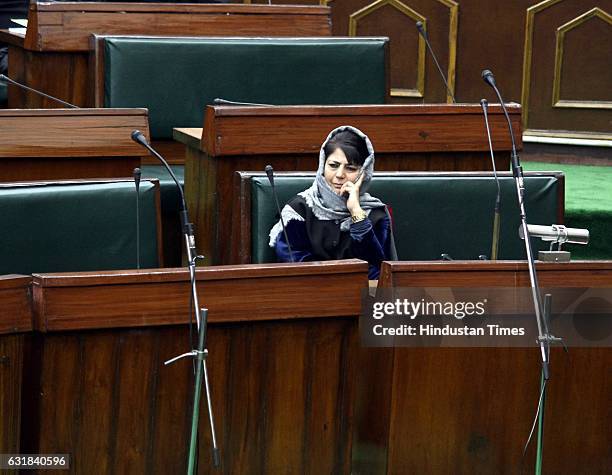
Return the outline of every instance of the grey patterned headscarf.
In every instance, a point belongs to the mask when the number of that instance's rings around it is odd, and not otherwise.
[[[368,216],[372,209],[386,206],[379,199],[372,196],[366,191],[372,178],[374,167],[374,151],[372,143],[366,135],[358,129],[351,126],[345,125],[331,131],[321,147],[319,155],[319,163],[316,177],[310,188],[298,193],[312,210],[315,217],[321,220],[341,220],[341,231],[348,231],[351,223],[351,216],[346,205],[347,197],[338,195],[325,179],[324,172],[326,159],[325,152],[325,146],[333,136],[342,131],[349,130],[364,139],[369,153],[362,167],[363,173],[363,179],[360,189],[360,206]],[[302,220],[304,219],[287,204],[282,211],[283,218],[286,223],[293,219]],[[277,238],[283,228],[280,221],[270,231],[270,247],[274,247]]]

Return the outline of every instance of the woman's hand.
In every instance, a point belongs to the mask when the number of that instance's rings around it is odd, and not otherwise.
[[[344,183],[340,191],[340,195],[348,194],[347,207],[352,216],[359,213],[363,211],[360,205],[359,199],[360,193],[360,188],[364,178],[363,173],[356,182],[348,181]]]

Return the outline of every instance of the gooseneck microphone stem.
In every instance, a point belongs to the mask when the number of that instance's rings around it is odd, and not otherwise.
[[[423,23],[421,21],[417,21],[416,26],[419,33],[422,36],[439,72],[445,85],[447,93],[451,98],[453,103],[457,103],[456,102],[455,98],[449,86],[445,75],[442,70],[435,54],[428,39],[428,36]]]
[[[489,148],[494,176],[497,188],[497,193],[495,203],[492,237],[491,260],[497,260],[498,256],[498,252],[501,220],[501,189],[499,179],[497,173],[493,149],[489,124],[488,119],[488,103],[486,99],[481,99],[480,103],[483,110],[484,119],[486,128]]]
[[[3,74],[0,74],[0,81],[4,81],[14,85],[20,88],[57,102],[69,108],[80,108],[77,106],[72,104],[37,90],[20,83],[14,80]]]
[[[216,98],[212,101],[214,105],[222,105],[243,106],[247,106],[268,107],[273,107],[273,105],[260,103],[242,102],[232,101],[220,98]]]
[[[195,268],[197,259],[203,257],[197,255],[195,241],[193,224],[190,222],[183,189],[178,179],[167,162],[147,141],[144,135],[139,130],[134,130],[131,135],[132,140],[144,147],[163,164],[176,184],[181,198],[181,208],[180,215],[190,277],[191,295],[195,313],[198,332],[198,348],[165,362],[166,365],[174,362],[184,357],[192,356],[196,360],[194,391],[194,397],[190,443],[188,455],[188,475],[195,474],[197,446],[197,433],[199,417],[199,407],[203,373],[204,384],[209,413],[213,456],[213,463],[216,468],[220,465],[219,451],[216,441],[208,374],[205,360],[209,352],[204,348],[207,322],[207,309],[201,309],[203,318],[201,317],[196,282]]]
[[[548,347],[549,337],[542,314],[542,303],[538,280],[536,272],[533,254],[524,203],[524,183],[523,174],[516,148],[514,134],[511,122],[505,104],[497,87],[492,73],[488,70],[483,70],[482,76],[486,83],[490,85],[494,90],[499,100],[508,124],[512,146],[511,156],[513,175],[515,180],[520,213],[521,225],[523,232],[528,264],[532,294],[538,332],[538,340],[540,348],[544,378],[548,380],[549,373],[548,368]]]
[[[137,269],[140,269],[140,200],[139,189],[141,177],[141,169],[136,167],[133,171],[133,175],[135,184],[136,194],[136,253]]]
[[[516,148],[513,128],[505,104],[495,82],[492,72],[485,69],[482,73],[483,80],[494,89],[504,113],[508,125],[512,146],[511,158],[513,175],[515,180],[518,202],[527,258],[533,303],[538,331],[538,343],[540,348],[542,377],[541,392],[538,405],[538,411],[544,412],[544,405],[546,390],[546,384],[549,378],[549,353],[550,343],[553,338],[549,333],[545,319],[540,290],[534,260],[524,203],[524,181],[523,174]],[[543,455],[541,450],[538,450],[536,465],[536,475],[541,473]],[[539,436],[543,439],[543,425],[539,429]]]

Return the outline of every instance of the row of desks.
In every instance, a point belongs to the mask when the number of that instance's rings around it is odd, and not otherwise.
[[[188,165],[196,168],[207,162],[229,163],[230,174],[236,170],[258,170],[271,163],[280,170],[312,169],[322,141],[330,130],[340,125],[351,124],[361,128],[369,135],[376,147],[378,170],[417,171],[474,171],[491,170],[491,165],[480,106],[461,104],[456,105],[279,106],[267,107],[208,106],[203,129],[175,129],[175,140],[184,143]],[[146,153],[129,138],[134,129],[141,130],[148,138],[148,117],[146,109],[88,109],[14,110],[0,110],[0,160],[3,164],[0,181],[14,181],[15,167],[20,169],[20,179],[127,177],[131,175],[133,168]],[[491,106],[490,121],[497,166],[500,170],[509,169],[510,139],[500,106]],[[521,147],[520,106],[512,104],[509,109],[514,131]],[[52,162],[57,169],[52,177],[43,164]],[[76,165],[73,170],[60,166],[65,159]],[[79,160],[88,162],[80,169],[76,164]],[[215,181],[224,180],[220,175]]]
[[[281,264],[212,267],[196,271],[201,303],[209,308],[209,372],[224,473],[516,473],[521,463],[533,467],[533,446],[522,463],[521,454],[532,420],[540,382],[537,348],[360,348],[358,324],[362,293],[367,287],[367,263],[354,260],[295,265]],[[1,453],[71,453],[72,473],[179,473],[184,470],[192,384],[191,364],[184,361],[165,367],[162,362],[189,349],[188,309],[189,297],[188,272],[184,269],[10,276],[0,279],[0,364]],[[605,473],[610,463],[609,403],[612,387],[607,374],[610,348],[571,348],[569,357],[553,349],[545,426],[544,468],[551,473]],[[528,285],[526,265],[518,262],[384,263],[379,286],[456,286],[471,287]],[[541,285],[611,287],[612,261],[563,264],[538,264]],[[200,473],[211,473],[207,418],[201,417]]]
[[[90,37],[92,33],[113,35],[198,36],[268,36],[282,37],[295,36],[308,37],[331,36],[330,8],[325,6],[221,4],[162,4],[62,2],[54,3],[30,2],[28,27],[25,33],[5,30],[0,32],[0,42],[9,44],[9,71],[13,79],[76,105],[94,107],[93,96],[88,90],[92,83],[94,71],[89,62]],[[53,102],[15,88],[9,87],[9,107],[24,108],[57,107]]]

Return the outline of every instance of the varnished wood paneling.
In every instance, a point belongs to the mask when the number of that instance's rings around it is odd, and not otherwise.
[[[31,276],[5,275],[0,277],[0,426],[0,453],[20,453],[21,413],[22,378],[24,373],[24,366],[23,359],[26,352],[29,337],[27,333],[32,329],[31,292],[30,294]],[[0,473],[13,473],[13,471],[6,471],[0,470]]]
[[[140,129],[148,138],[148,113],[146,109],[66,109],[44,110],[8,110],[0,110],[0,157],[94,157],[98,156],[111,157],[125,157],[129,156],[138,158],[143,155],[143,149],[131,139],[130,134],[135,129]]]
[[[357,318],[361,291],[367,284],[367,263],[359,261],[306,265],[229,267],[197,271],[205,288],[222,282],[223,288],[200,289],[201,303],[210,309],[208,364],[222,464],[220,472],[211,467],[207,410],[203,396],[200,415],[199,473],[267,473],[286,471],[297,473],[349,473],[353,406],[357,365]],[[131,286],[136,283],[146,286],[175,282],[188,289],[187,274],[184,270],[132,273],[115,272],[42,275],[35,278],[49,290],[68,289],[77,284],[90,285],[114,289],[95,304],[106,309],[105,329],[83,329],[76,314],[61,330],[38,334],[29,365],[39,370],[29,372],[26,383],[29,390],[28,415],[24,439],[29,450],[45,452],[53,450],[72,454],[72,473],[172,473],[185,471],[188,435],[190,425],[193,383],[192,362],[186,359],[165,367],[162,362],[191,348],[186,320],[188,301],[167,292],[155,302],[172,300],[181,311],[171,324],[153,325],[146,315],[156,311],[139,305],[130,309],[135,319],[148,324],[142,328],[123,328],[123,317],[116,321],[112,309],[126,307],[120,287],[132,288],[142,304],[152,296]],[[260,274],[265,281],[272,275],[284,275],[283,281],[260,290],[260,303],[234,286],[236,280],[249,281],[257,288]],[[299,308],[290,288],[294,286],[314,295],[324,295],[319,307]],[[219,318],[222,306],[233,312],[242,303],[230,304],[229,295],[234,301],[243,299],[254,311],[249,319]],[[325,298],[325,287],[332,288],[343,305],[331,310]],[[272,286],[283,287],[294,306],[287,306],[284,298],[273,294]],[[316,285],[309,280],[317,275]]]
[[[296,153],[317,153],[330,130],[342,125],[350,124],[364,131],[371,139],[377,154],[392,153],[488,151],[488,147],[481,107],[477,105],[462,104],[458,105],[318,106],[241,107],[219,106],[207,106],[201,147],[209,156],[261,154]],[[510,144],[507,123],[499,106],[491,105],[489,117],[493,143],[496,150],[510,150]],[[509,108],[515,134],[519,141],[516,146],[521,147],[520,106],[514,105]]]
[[[523,68],[522,99],[525,109],[525,129],[550,130],[567,133],[571,131],[603,132],[610,135],[610,111],[612,100],[609,84],[610,72],[604,59],[611,55],[610,38],[611,25],[600,17],[591,17],[584,22],[578,20],[597,6],[609,16],[612,11],[612,2],[605,2],[569,0],[559,2],[549,1],[536,3],[527,10]],[[560,84],[560,99],[576,102],[575,107],[555,107],[554,85],[557,80]],[[556,77],[556,60],[563,60],[563,71]],[[568,30],[564,27],[576,21],[575,27]],[[562,41],[558,46],[561,50],[557,50],[557,41]],[[573,54],[580,57],[574,59]]]
[[[0,412],[2,416],[0,424],[0,453],[20,453],[21,409],[21,402],[23,367],[24,341],[26,337],[22,334],[0,334]],[[12,473],[12,472],[0,470],[0,473]]]
[[[148,137],[148,112],[144,109],[77,109],[21,110],[9,109],[0,111],[0,181],[17,181],[128,177],[132,175],[133,169],[140,165],[141,156],[147,152],[130,139],[130,134],[135,129],[139,129]]]
[[[94,82],[96,63],[89,58],[90,38],[92,34],[105,35],[212,36],[290,36],[313,37],[331,36],[330,8],[321,6],[288,6],[219,4],[211,5],[200,4],[110,3],[73,2],[67,3],[33,3],[30,8],[27,35],[25,39],[14,33],[0,32],[0,41],[10,44],[9,65],[9,75],[12,79],[78,106],[95,107]],[[10,86],[8,104],[13,108],[60,107],[57,103],[34,94]]]
[[[375,358],[360,376],[359,387],[383,387],[382,394],[391,393],[387,399],[379,397],[377,401],[389,404],[388,412],[383,412],[374,437],[367,431],[374,416],[369,407],[357,406],[355,447],[365,447],[376,456],[367,460],[353,455],[353,473],[493,473],[513,474],[531,470],[535,460],[535,440],[523,461],[522,451],[534,417],[540,382],[540,362],[537,348],[524,349],[508,348],[390,348],[378,350],[385,358]],[[568,356],[557,347],[551,351],[551,378],[548,383],[544,435],[544,471],[552,473],[605,473],[610,461],[609,447],[610,433],[605,421],[610,417],[609,401],[612,394],[612,384],[598,376],[610,359],[610,348],[570,348]],[[502,287],[529,286],[525,262],[467,262],[409,262],[383,263],[379,285],[386,287]],[[572,287],[612,287],[612,261],[562,263],[537,263],[539,279],[541,286]]]
[[[169,4],[95,3],[76,2],[65,4],[42,3],[32,5],[29,14],[30,22],[25,40],[25,47],[30,50],[49,51],[87,51],[89,34],[133,34],[167,36],[260,36],[264,35],[285,36],[327,36],[331,35],[330,12],[329,7],[315,6],[286,6],[223,4],[210,5],[196,4]]]
[[[9,333],[25,332],[31,330],[32,326],[32,313],[30,293],[31,277],[18,275],[4,275],[0,277],[0,334]]]
[[[176,324],[184,321],[189,302],[188,271],[184,269],[160,269],[154,272],[137,270],[70,274],[35,274],[33,283],[35,326],[41,331]],[[346,303],[337,298],[337,290],[365,269],[365,262],[356,260],[311,263],[307,265],[287,264],[265,264],[254,266],[223,266],[197,269],[197,276],[202,305],[210,309],[212,322],[233,322],[263,319],[289,318],[293,315],[312,317],[334,315],[341,309],[347,309]],[[349,314],[359,313],[359,287],[349,287],[342,293],[351,303]],[[319,288],[321,274],[328,272],[326,288]],[[303,294],[316,290],[317,299],[302,299]]]
[[[476,287],[479,282],[488,287],[493,286],[509,287],[520,286],[529,286],[529,277],[526,263],[522,261],[501,261],[497,262],[475,261],[465,261],[441,262],[411,262],[383,263],[381,270],[380,286],[406,287],[423,286]],[[569,263],[552,263],[536,262],[540,286],[571,287],[583,287],[587,285],[593,287],[612,287],[612,276],[610,272],[612,261],[577,261]],[[436,281],[440,281],[441,285],[436,285]]]
[[[269,163],[278,171],[315,170],[320,147],[329,132],[337,126],[351,124],[363,130],[373,141],[379,171],[470,170],[491,170],[491,164],[480,106],[470,105],[449,105],[407,106],[301,106],[249,107],[207,106],[204,129],[175,129],[174,138],[186,144],[185,191],[189,207],[192,211],[196,225],[198,252],[207,256],[206,265],[245,262],[232,253],[236,248],[231,232],[240,211],[234,208],[235,203],[233,180],[235,171],[262,170]],[[491,121],[498,170],[508,169],[510,144],[504,119],[499,107],[492,106]],[[516,136],[520,137],[520,105],[511,107],[511,119]]]
[[[14,80],[49,95],[79,107],[92,107],[95,105],[89,101],[89,89],[88,54],[83,52],[71,53],[51,53],[31,51],[15,46],[9,46],[9,77]],[[25,108],[29,109],[50,108],[61,108],[66,107],[56,101],[12,85],[8,85],[8,107],[13,108]]]

